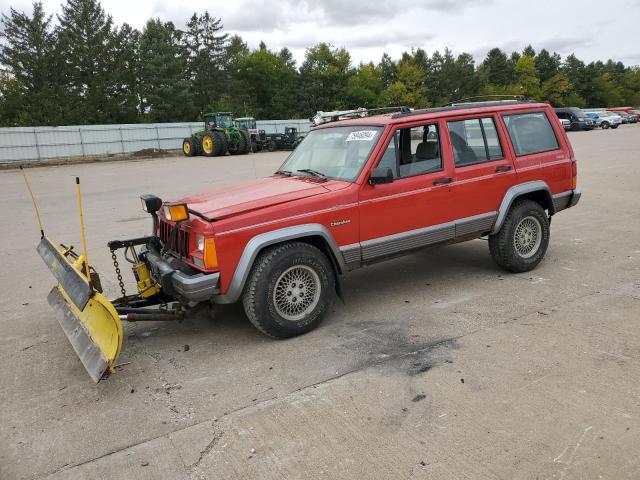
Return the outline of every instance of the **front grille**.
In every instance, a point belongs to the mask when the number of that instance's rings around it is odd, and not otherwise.
[[[190,252],[190,234],[180,228],[175,235],[172,243],[169,248],[169,251],[181,257],[188,257]],[[159,237],[163,244],[165,244],[170,240],[171,234],[175,224],[169,223],[163,219],[159,219]]]

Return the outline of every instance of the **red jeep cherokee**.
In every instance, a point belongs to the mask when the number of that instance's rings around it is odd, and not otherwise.
[[[165,296],[191,306],[198,302],[229,303],[241,300],[249,320],[261,331],[274,337],[288,337],[307,332],[318,325],[339,290],[340,279],[347,271],[418,249],[488,236],[490,254],[498,265],[511,272],[531,271],[544,257],[549,241],[551,216],[578,203],[581,194],[576,188],[576,161],[569,141],[550,105],[525,101],[499,101],[400,112],[333,122],[312,130],[273,176],[185,197],[170,204],[152,196],[142,196],[145,209],[154,215],[154,238],[140,255]],[[182,214],[186,220],[173,222]]]

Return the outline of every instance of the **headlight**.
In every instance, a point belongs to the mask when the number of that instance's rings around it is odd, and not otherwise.
[[[187,205],[183,203],[164,203],[163,208],[164,214],[167,220],[177,222],[187,220],[189,216],[188,212]]]
[[[141,201],[143,210],[148,213],[154,213],[160,209],[162,202],[160,198],[150,194],[146,194],[140,196]]]
[[[196,237],[197,241],[197,250],[200,252],[204,252],[205,240],[203,235],[198,234]]]

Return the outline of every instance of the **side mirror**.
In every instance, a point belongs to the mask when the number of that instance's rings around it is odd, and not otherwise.
[[[371,185],[391,183],[394,181],[393,170],[389,167],[378,167],[373,169],[369,178],[368,183]]]

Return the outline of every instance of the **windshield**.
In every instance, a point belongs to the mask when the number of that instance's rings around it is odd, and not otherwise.
[[[233,123],[230,115],[218,115],[217,120],[217,124],[218,128],[226,128],[231,127]]]
[[[283,172],[289,172],[294,175],[298,175],[303,170],[313,170],[316,174],[320,174],[329,178],[354,182],[370,155],[379,138],[383,128],[375,126],[354,126],[324,128],[311,131],[287,159],[279,170]]]
[[[236,120],[236,122],[239,128],[248,129],[254,129],[255,127],[255,121],[250,119],[243,119],[241,120]]]

